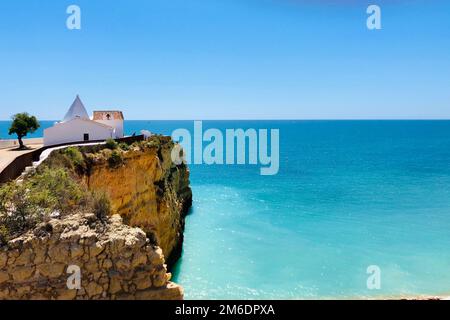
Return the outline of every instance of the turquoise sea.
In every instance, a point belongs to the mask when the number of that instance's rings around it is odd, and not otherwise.
[[[187,299],[276,299],[353,298],[419,295],[450,295],[450,121],[206,121],[202,124],[206,128],[275,128],[280,130],[280,170],[278,176],[259,176],[259,166],[191,165],[191,180],[194,196],[194,206],[187,219],[183,255],[174,271],[174,280],[184,286]],[[126,133],[138,132],[142,129],[168,134],[178,128],[193,129],[193,121],[126,121]],[[381,290],[368,290],[366,284],[368,276],[366,270],[369,265],[378,265],[381,271]],[[7,122],[0,122],[0,137],[6,138]]]

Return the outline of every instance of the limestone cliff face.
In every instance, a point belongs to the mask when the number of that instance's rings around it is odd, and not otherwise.
[[[192,203],[192,194],[189,184],[189,170],[184,164],[176,165],[171,161],[171,154],[174,144],[169,137],[154,137],[150,140],[112,150],[104,146],[84,147],[78,161],[79,169],[72,171],[78,182],[94,191],[103,190],[110,196],[113,217],[103,218],[92,213],[76,212],[61,216],[50,216],[36,227],[17,238],[11,240],[0,249],[0,300],[5,299],[183,299],[183,289],[170,281],[171,275],[167,268],[179,258],[182,246],[185,216]],[[74,266],[81,271],[81,286],[76,289],[68,288],[67,283]],[[47,163],[52,169],[61,160],[56,153],[53,159],[49,157]]]
[[[112,167],[105,157],[94,158],[89,171],[85,178],[90,190],[104,190],[109,194],[114,211],[122,216],[125,223],[131,226],[142,228],[153,242],[161,247],[170,267],[180,256],[183,239],[184,224],[185,216],[192,203],[192,194],[189,184],[189,171],[185,165],[175,165],[171,159],[171,152],[174,145],[169,137],[159,137],[159,143],[148,143],[132,149],[122,154],[122,164]]]
[[[0,299],[34,299],[43,300],[58,299],[62,300],[77,299],[140,299],[144,300],[155,299],[183,299],[183,289],[171,282],[164,263],[164,257],[160,248],[152,245],[142,230],[124,225],[120,216],[116,215],[105,221],[99,221],[94,214],[75,214],[61,219],[53,219],[38,226],[33,230],[9,242],[7,247],[0,248]],[[79,283],[73,277],[78,269]]]

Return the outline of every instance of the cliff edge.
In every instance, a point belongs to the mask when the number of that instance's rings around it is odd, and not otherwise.
[[[179,258],[182,246],[185,217],[192,203],[192,194],[189,184],[189,170],[184,164],[176,165],[171,161],[171,154],[174,144],[169,137],[155,136],[149,139],[128,145],[109,141],[104,145],[73,147],[56,150],[38,167],[27,171],[21,178],[0,188],[0,299],[183,299],[183,289],[170,281],[171,275],[167,269]]]
[[[157,137],[159,138],[136,145],[121,153],[118,165],[112,165],[110,160],[113,153],[106,149],[101,153],[95,154],[89,157],[90,163],[89,168],[84,175],[85,182],[91,190],[103,190],[109,195],[114,211],[122,216],[126,224],[142,228],[153,242],[162,248],[170,268],[180,257],[182,247],[185,216],[192,204],[192,194],[189,184],[189,171],[185,165],[176,165],[172,162],[171,155],[174,144],[169,137]]]

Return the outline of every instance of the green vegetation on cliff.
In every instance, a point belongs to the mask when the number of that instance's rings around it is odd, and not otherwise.
[[[108,140],[106,144],[80,147],[70,147],[54,151],[40,166],[32,170],[18,180],[0,186],[0,246],[5,244],[8,240],[16,237],[33,228],[39,223],[47,220],[51,217],[60,217],[79,212],[91,212],[96,214],[98,218],[102,219],[111,214],[111,203],[108,195],[100,191],[90,191],[82,176],[89,175],[90,170],[95,163],[106,161],[111,168],[116,168],[125,164],[124,155],[131,150],[141,150],[154,149],[159,152],[159,147],[163,144],[169,142],[171,138],[160,136],[154,136],[147,140],[130,144],[122,143],[118,144],[113,140]]]
[[[82,185],[77,183],[68,170],[64,168],[50,168],[44,165],[21,182],[11,182],[4,185],[0,188],[0,246],[11,238],[19,235],[25,232],[52,215],[62,215],[90,207],[92,202],[92,198],[90,192]]]
[[[192,202],[192,194],[189,184],[189,170],[184,164],[178,165],[173,162],[171,156],[174,144],[170,137],[155,136],[147,140],[130,144],[108,141],[104,144],[56,149],[37,168],[30,167],[15,181],[0,186],[0,299],[183,299],[183,289],[170,281],[171,275],[168,270],[176,261],[181,253],[185,217]],[[77,265],[82,269],[81,290],[68,290],[66,285],[68,265]]]
[[[111,208],[108,196],[101,192],[91,192],[81,180],[80,175],[88,170],[94,158],[104,151],[107,155],[112,149],[116,149],[109,156],[109,161],[112,166],[120,165],[122,148],[126,149],[130,147],[126,144],[121,144],[120,150],[114,140],[104,145],[84,148],[72,147],[54,151],[44,163],[27,174],[22,180],[6,183],[0,187],[0,246],[5,244],[8,240],[18,236],[33,228],[39,223],[51,217],[62,216],[79,212],[94,212],[101,220],[110,214]],[[114,142],[116,147],[111,148]]]

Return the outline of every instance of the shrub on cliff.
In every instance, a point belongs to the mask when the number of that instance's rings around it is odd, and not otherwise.
[[[53,151],[50,155],[45,161],[42,166],[50,168],[65,168],[72,172],[72,171],[76,170],[79,174],[85,171],[87,167],[87,164],[84,158],[83,154],[78,147],[69,147],[59,150]]]
[[[109,150],[114,150],[118,148],[118,143],[113,139],[107,139],[105,144],[106,148],[111,149]]]
[[[123,159],[121,153],[116,150],[114,150],[111,154],[108,159],[108,164],[109,162],[110,167],[115,168],[119,166],[123,163]]]
[[[45,168],[40,171],[27,182],[27,184],[32,192],[30,192],[29,200],[42,208],[45,208],[47,212],[52,212],[57,211],[61,213],[69,213],[77,209],[86,205],[89,195],[86,190],[71,177],[67,171],[63,168],[51,169]]]
[[[75,147],[73,146],[53,151],[43,163],[40,167],[46,167],[54,169],[58,168],[62,168],[67,169],[67,171],[75,176],[80,177],[88,173],[92,165],[93,159],[93,155],[97,152],[92,152],[92,149],[85,147]]]
[[[82,154],[78,148],[76,147],[69,147],[65,149],[64,148],[63,153],[68,156],[71,161],[77,166],[83,166],[84,164],[84,159]]]
[[[51,169],[47,167],[43,167],[21,183],[11,182],[2,186],[0,190],[0,226],[3,242],[6,242],[8,237],[14,237],[34,227],[41,222],[52,213],[67,214],[87,208],[91,194],[81,185],[76,182],[64,168],[59,168]]]
[[[108,216],[110,215],[111,211],[111,206],[110,199],[106,193],[102,191],[97,191],[92,194],[93,208],[95,214],[99,220],[104,221],[105,221]]]
[[[35,226],[40,220],[40,213],[39,209],[34,202],[27,200],[31,191],[23,184],[17,185],[14,183],[8,183],[0,188],[0,201],[2,204],[0,207],[0,227],[2,230],[2,242],[5,243],[9,238],[11,236],[17,235]]]
[[[124,151],[129,151],[130,149],[130,145],[124,142],[123,142],[119,144],[119,148],[123,150]]]

